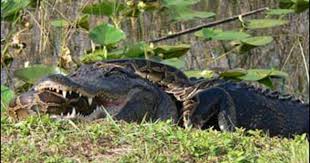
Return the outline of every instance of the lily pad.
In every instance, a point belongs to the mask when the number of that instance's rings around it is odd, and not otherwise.
[[[237,69],[228,70],[221,73],[220,74],[221,77],[233,78],[243,76],[247,74],[247,70],[241,68],[237,68]]]
[[[216,14],[212,12],[200,11],[196,11],[189,8],[185,6],[180,6],[182,7],[174,7],[172,8],[173,12],[171,15],[173,20],[180,21],[191,20],[197,18],[207,18],[215,16]]]
[[[201,0],[163,0],[163,5],[166,6],[186,6],[195,4],[199,2]]]
[[[214,72],[210,70],[201,70],[203,71],[197,70],[190,70],[188,71],[184,71],[185,74],[189,77],[195,77],[200,78],[198,77],[208,78],[212,78],[214,76]]]
[[[20,11],[27,7],[32,2],[29,0],[5,0],[7,1],[1,0],[1,20],[11,21],[15,21],[19,16],[20,15]]]
[[[85,6],[85,8],[81,11],[85,14],[90,14],[100,16],[112,16],[113,14],[118,12],[124,9],[125,8],[123,4],[118,3],[115,1],[113,2],[106,0],[99,3],[89,5]]]
[[[126,38],[126,37],[123,31],[117,28],[110,24],[103,23],[103,24],[97,26],[90,31],[89,35],[90,37],[94,42],[105,46],[108,45],[114,44]]]
[[[55,19],[50,22],[52,26],[56,27],[57,28],[66,28],[70,26],[70,24],[74,24],[73,23],[66,21],[68,20],[62,19]],[[88,21],[89,15],[83,15],[83,16],[77,19],[77,21],[76,26],[79,27],[83,28],[87,30],[89,29],[89,25]]]
[[[139,43],[127,46],[125,49],[124,54],[126,57],[133,58],[140,58],[145,56],[145,51],[148,45],[142,42],[139,42]]]
[[[188,44],[182,44],[178,45],[160,45],[154,48],[153,51],[156,55],[162,55],[161,57],[164,59],[174,58],[178,58],[184,55],[190,49],[190,45]]]
[[[7,86],[1,85],[1,112],[8,107],[9,103],[14,97],[14,92],[9,88]]]
[[[282,79],[288,78],[289,75],[287,73],[280,71],[272,69],[270,75],[271,77],[284,78]]]
[[[289,76],[286,73],[272,69],[249,69],[248,71],[247,69],[247,74],[243,76],[237,77],[242,80],[252,81],[256,81],[261,80],[267,77],[274,77],[285,78]]]
[[[258,81],[260,83],[272,89],[274,89],[273,83],[270,77],[265,77],[267,78],[264,78]]]
[[[60,73],[64,74],[65,73],[64,70],[60,69],[60,68],[55,66],[51,66],[39,64],[35,65],[33,65],[29,67],[16,70],[14,73],[14,76],[21,80],[25,81],[24,82],[33,84],[37,81],[43,77],[48,75]]]
[[[214,40],[241,40],[249,37],[252,35],[243,32],[231,31],[223,31],[225,32],[220,32],[213,36],[212,37],[211,39]]]
[[[177,68],[180,69],[185,67],[185,61],[178,58],[172,58],[168,59],[161,61],[161,63],[169,65]]]
[[[123,49],[119,50],[116,50],[112,52],[108,52],[107,54],[103,54],[105,53],[103,49],[99,49],[97,50],[93,51],[95,52],[89,53],[84,55],[80,58],[82,62],[86,64],[88,63],[92,63],[98,61],[102,61],[112,59],[118,59],[126,57],[123,55],[124,50]]]
[[[267,15],[286,15],[292,13],[294,13],[294,10],[292,9],[270,9],[267,13]]]
[[[193,10],[192,11],[191,6],[199,2],[201,0],[163,0],[163,6],[169,9],[167,11],[169,12],[172,19],[173,20],[177,21],[181,21],[190,20],[196,18],[207,18],[215,16],[215,13],[211,12],[203,11],[199,11]]]
[[[308,9],[309,9],[309,0],[294,0],[295,4],[294,5],[294,9],[296,13],[300,13]]]
[[[246,24],[246,27],[250,29],[254,29],[267,28],[283,25],[288,23],[288,21],[287,20],[273,19],[251,19],[253,20],[249,20]]]
[[[77,26],[83,28],[87,30],[89,30],[89,25],[88,18],[89,20],[89,15],[84,15],[80,17],[77,22]]]
[[[207,28],[203,28],[203,29],[195,33],[195,34],[197,37],[201,37],[205,39],[210,40],[215,36],[220,33],[223,32],[221,29]]]
[[[253,37],[242,39],[241,42],[247,44],[255,46],[262,46],[267,44],[273,41],[273,38],[270,36],[255,36],[257,37]]]

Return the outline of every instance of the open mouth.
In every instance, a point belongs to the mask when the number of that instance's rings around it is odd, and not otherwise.
[[[116,97],[108,96],[107,94],[103,93],[98,94],[89,96],[89,93],[83,93],[86,91],[77,90],[73,90],[68,87],[59,84],[57,85],[50,85],[46,87],[35,88],[36,91],[41,92],[39,95],[41,101],[49,103],[47,109],[47,113],[51,115],[52,118],[59,119],[77,119],[90,121],[96,119],[106,117],[107,112],[112,116],[116,114],[126,105],[127,101],[127,97],[125,96]],[[57,106],[50,105],[50,102],[48,102],[52,96],[62,97],[65,101],[65,103],[61,104],[61,107]]]

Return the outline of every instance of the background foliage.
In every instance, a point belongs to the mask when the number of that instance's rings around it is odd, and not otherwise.
[[[143,124],[139,126],[135,124],[124,124],[108,120],[90,125],[81,123],[77,125],[72,122],[55,122],[46,117],[32,117],[21,123],[12,123],[3,111],[15,94],[25,91],[42,76],[55,73],[68,73],[83,63],[89,63],[100,60],[123,58],[146,58],[172,65],[185,71],[188,76],[209,78],[215,76],[236,80],[254,81],[274,89],[309,97],[309,9],[309,0],[272,0],[268,1],[254,0],[242,1],[232,0],[94,0],[1,0],[1,134],[1,141],[5,144],[1,145],[1,159],[7,162],[28,160],[53,162],[57,161],[66,162],[94,160],[105,158],[112,153],[114,159],[126,161],[176,161],[185,160],[206,161],[234,161],[247,162],[251,161],[300,162],[309,162],[309,144],[303,135],[292,140],[269,138],[257,131],[229,133],[219,133],[211,130],[207,132],[180,129],[168,123]],[[269,10],[249,17],[240,17],[236,21],[209,28],[205,28],[194,33],[155,43],[148,42],[149,40],[174,33],[195,26],[236,15],[263,7],[269,7]],[[80,145],[70,143],[67,139],[74,140]],[[74,148],[75,154],[70,153]],[[262,154],[258,158],[257,153]]]
[[[304,45],[309,41],[300,29],[292,31],[292,19],[307,16],[309,1],[303,0],[277,0],[267,5],[261,2],[253,0],[246,3],[222,1],[218,3],[211,3],[207,0],[200,1],[196,0],[179,1],[161,0],[156,1],[114,0],[94,1],[90,0],[70,1],[56,1],[14,0],[10,1],[2,0],[1,15],[3,30],[1,30],[2,44],[3,49],[1,57],[2,64],[1,83],[7,85],[15,90],[23,90],[41,76],[36,73],[26,73],[22,70],[14,71],[29,65],[31,70],[48,74],[52,72],[59,72],[59,68],[71,71],[82,63],[88,63],[100,60],[123,58],[146,58],[164,62],[185,70],[191,70],[186,72],[189,76],[204,77],[221,76],[225,78],[232,78],[238,80],[257,81],[271,88],[280,87],[282,92],[286,91],[308,96],[307,88],[309,83],[309,74],[304,72],[308,72],[308,45]],[[245,18],[241,17],[234,22],[200,30],[195,33],[153,44],[147,41],[163,35],[167,35],[193,26],[249,11],[254,7],[270,7],[268,11]],[[281,38],[286,37],[291,40],[289,46],[279,47],[286,43]],[[308,19],[300,21],[302,28],[307,28]],[[297,77],[298,82],[290,83],[292,77]],[[273,84],[275,78],[281,78],[280,83]],[[52,67],[47,66],[33,65],[39,63],[52,65]],[[225,4],[226,8],[215,8]],[[290,75],[280,71],[287,71]],[[292,65],[298,63],[298,67]]]

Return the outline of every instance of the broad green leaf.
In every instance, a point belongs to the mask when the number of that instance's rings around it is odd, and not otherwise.
[[[271,19],[251,19],[253,20],[249,20],[246,24],[246,27],[250,29],[251,29],[268,28],[282,25],[286,24],[288,22],[287,20]]]
[[[261,46],[265,45],[269,43],[273,40],[273,38],[269,36],[255,36],[257,37],[253,37],[242,39],[241,42],[247,44],[255,46]]]
[[[205,28],[195,33],[196,36],[205,38],[205,39],[209,40],[211,39],[218,34],[222,32],[224,32],[220,29],[209,28]]]
[[[9,88],[7,86],[1,85],[1,112],[8,107],[9,103],[14,97],[14,92]]]
[[[299,13],[304,11],[308,9],[309,7],[309,0],[278,0],[280,1],[279,3],[279,7],[282,9],[293,9],[295,13]]]
[[[242,80],[255,81],[261,80],[267,77],[274,77],[283,78],[287,78],[288,76],[285,72],[277,71],[279,70],[269,69],[249,69],[248,71],[247,69],[247,74],[243,76],[237,77]]]
[[[229,70],[224,72],[219,75],[222,77],[229,78],[233,78],[242,80],[251,81],[258,81],[270,87],[271,87],[270,83],[267,78],[277,77],[278,78],[286,78],[289,76],[285,73],[277,70],[271,69],[247,69],[249,70],[241,69],[235,69],[233,70]]]
[[[116,13],[124,9],[124,5],[116,2],[117,1],[112,2],[107,0],[103,1],[102,2],[90,5],[88,5],[81,11],[86,14],[90,14],[100,16],[104,15],[107,16],[117,15]]]
[[[282,9],[291,9],[294,5],[295,3],[291,0],[279,0],[279,7]]]
[[[200,78],[198,77],[208,78],[212,78],[214,76],[214,72],[209,70],[201,70],[203,71],[195,70],[190,70],[188,71],[184,71],[185,74],[189,77],[196,77]]]
[[[107,52],[107,55],[104,54],[104,50],[102,49],[96,49],[94,52],[90,53],[84,55],[80,58],[83,63],[90,63],[98,61],[108,60],[112,59],[131,58],[144,58],[145,56],[144,51],[145,53],[145,47],[147,51],[148,49],[148,48],[146,44],[142,42],[139,42],[139,43],[132,45],[130,45],[125,48],[117,49],[113,51]]]
[[[163,5],[167,7],[168,5],[168,7],[171,6],[186,6],[195,4],[199,2],[201,0],[163,0]]]
[[[178,45],[173,45],[175,46],[167,45],[160,45],[154,48],[153,51],[156,55],[158,55],[164,59],[174,58],[178,58],[185,54],[190,48],[190,45],[188,44],[182,44]]]
[[[120,59],[125,57],[124,52],[124,50],[122,49],[111,52],[110,53],[109,51],[107,55],[104,54],[104,50],[102,49],[98,49],[91,53],[83,55],[80,59],[83,63],[87,64],[88,63],[92,63],[98,61],[102,61],[112,59]]]
[[[294,13],[294,10],[292,9],[270,9],[269,11],[268,9],[267,15],[286,15],[290,13]]]
[[[52,26],[59,28],[64,28],[69,27],[70,24],[71,23],[64,19],[55,19],[57,20],[52,20],[51,23]],[[88,17],[89,17],[88,15],[84,15],[77,20],[77,25],[75,26],[83,28],[87,30],[89,29]]]
[[[128,47],[125,50],[124,54],[126,57],[133,58],[139,58],[144,57],[145,53],[144,55],[146,49],[144,49],[148,47],[147,46],[145,43],[141,42],[133,45],[126,46]]]
[[[243,76],[238,77],[239,79],[249,81],[257,81],[262,79],[265,78],[270,75],[270,70],[254,69],[249,69],[248,71],[247,69],[247,74],[246,74]]]
[[[177,21],[181,21],[190,20],[196,18],[206,18],[211,17],[215,15],[216,14],[212,12],[200,11],[196,11],[191,9],[191,5],[198,3],[201,0],[163,0],[163,6],[169,9],[167,11],[169,12],[172,19],[173,20]]]
[[[270,77],[265,77],[267,78],[264,78],[260,80],[257,81],[262,84],[263,84],[268,87],[272,89],[274,89],[273,83]]]
[[[272,69],[270,74],[268,75],[271,77],[285,78],[283,79],[288,78],[288,74],[285,72],[280,71]]]
[[[308,9],[309,7],[309,0],[294,0],[295,2],[294,9],[296,13],[299,13],[304,11]]]
[[[171,15],[173,20],[180,21],[190,20],[196,18],[207,18],[215,16],[215,13],[211,12],[199,11],[195,11],[185,6],[176,6],[178,7],[174,7],[170,8],[172,14]]]
[[[83,28],[87,30],[89,30],[89,25],[88,18],[89,20],[89,15],[84,15],[80,17],[77,22],[77,26]]]
[[[19,15],[21,10],[22,10],[27,7],[30,3],[32,1],[28,0],[5,0],[7,1],[1,0],[1,20],[14,21]]]
[[[52,26],[61,28],[66,27],[68,27],[70,23],[63,19],[58,19],[56,20],[52,20],[51,23]]]
[[[97,26],[90,31],[89,35],[90,37],[94,42],[105,46],[108,45],[114,44],[126,38],[126,37],[123,31],[119,29],[118,29],[113,26],[109,24],[104,23],[102,24]]]
[[[240,40],[250,37],[250,35],[246,33],[242,32],[230,31],[223,31],[225,32],[220,32],[212,37],[211,39],[214,40]]]
[[[215,13],[209,12],[196,11],[188,9],[176,9],[177,13],[172,15],[172,19],[178,21],[182,21],[191,20],[197,18],[207,18],[215,16]]]
[[[59,68],[60,67],[37,64],[38,65],[33,65],[29,67],[16,70],[14,73],[14,76],[21,80],[25,81],[24,82],[33,84],[38,80],[45,76],[52,74],[60,73],[64,73],[64,70],[63,70]]]
[[[247,74],[247,70],[241,68],[237,68],[237,69],[228,70],[221,73],[220,74],[221,77],[233,78],[246,75]]]
[[[243,54],[251,50],[252,49],[257,47],[258,46],[254,46],[249,44],[241,43],[240,45],[236,45],[236,53],[239,54]]]
[[[185,61],[178,58],[169,58],[171,59],[166,59],[162,61],[161,62],[161,63],[169,65],[177,68],[180,69],[185,67]]]

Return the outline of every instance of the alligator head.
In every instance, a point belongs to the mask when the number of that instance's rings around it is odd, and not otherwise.
[[[34,115],[40,113],[46,113],[56,118],[72,118],[90,120],[105,117],[107,113],[117,118],[129,121],[138,121],[143,119],[145,115],[154,116],[151,118],[163,118],[156,115],[157,108],[171,110],[166,117],[176,117],[177,111],[171,99],[158,88],[148,81],[141,78],[137,75],[121,66],[112,64],[95,63],[97,64],[84,65],[73,73],[67,76],[59,74],[51,75],[44,78],[37,83],[27,92],[22,94],[11,101],[8,111],[10,116],[20,121],[30,115]]]

